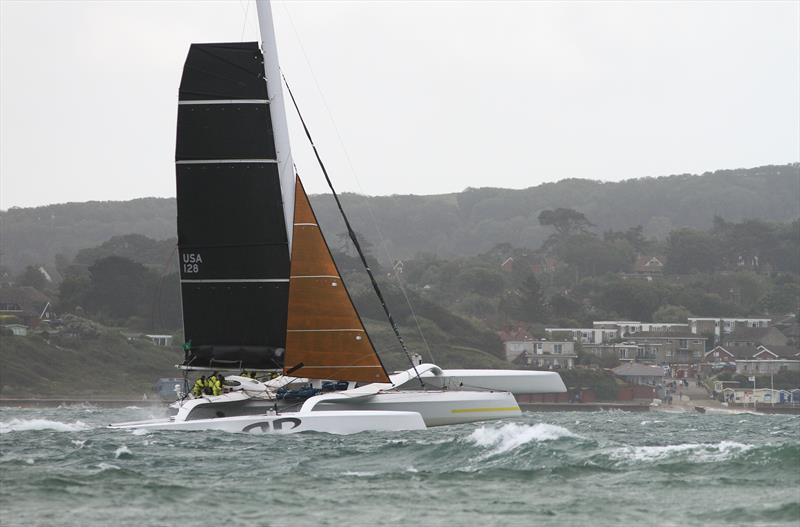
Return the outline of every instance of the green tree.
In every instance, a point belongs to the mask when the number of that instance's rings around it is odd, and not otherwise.
[[[582,314],[582,305],[575,300],[564,295],[552,295],[549,300],[550,309],[553,316],[559,318],[580,318]]]
[[[720,248],[714,237],[708,233],[692,229],[679,229],[672,232],[668,238],[665,271],[671,274],[687,274],[701,272],[711,273],[721,267],[721,260]]]
[[[41,291],[46,287],[48,282],[44,275],[40,270],[38,266],[28,265],[23,272],[17,279],[17,284],[24,286],[29,286]]]
[[[85,298],[85,308],[94,313],[107,316],[118,321],[137,315],[151,320],[153,313],[153,296],[156,276],[143,265],[126,258],[111,256],[99,260],[89,267],[90,281],[90,288]]]
[[[660,307],[652,314],[654,322],[677,323],[688,323],[688,318],[692,316],[691,312],[683,306],[677,306],[668,304]]]
[[[67,274],[59,285],[59,297],[58,311],[72,311],[79,306],[83,307],[91,286],[91,281],[89,276],[81,274]]]
[[[778,278],[769,292],[761,301],[761,305],[769,314],[783,314],[800,311],[800,278],[785,275]]]
[[[540,322],[544,321],[546,311],[542,286],[534,274],[530,273],[525,279],[520,289],[519,314],[519,319],[530,322]]]
[[[637,226],[627,229],[627,231],[616,231],[610,230],[605,232],[603,236],[605,241],[609,242],[618,241],[618,240],[627,242],[638,254],[644,254],[650,249],[651,245],[644,235],[644,230],[641,224]]]
[[[588,234],[590,228],[594,226],[582,213],[573,209],[565,208],[558,208],[554,210],[543,210],[538,216],[539,225],[552,227],[556,230],[545,243],[544,247],[549,247],[563,241],[576,234]]]
[[[598,307],[605,310],[614,312],[627,319],[636,320],[651,321],[654,313],[662,303],[662,292],[649,283],[634,281],[614,281],[603,285],[597,300]]]
[[[488,269],[480,267],[469,267],[459,272],[456,281],[457,286],[460,290],[479,294],[485,296],[497,296],[502,293],[504,286],[504,278],[500,271],[496,269]]]
[[[558,257],[579,271],[581,276],[596,276],[604,274],[629,271],[635,258],[635,252],[628,242],[624,239],[607,242],[588,234],[577,234],[569,237],[561,241],[555,249]]]

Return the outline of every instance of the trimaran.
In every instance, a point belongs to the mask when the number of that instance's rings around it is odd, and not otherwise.
[[[113,428],[281,433],[315,431],[344,434],[365,431],[398,431],[518,416],[521,412],[513,393],[550,393],[567,391],[556,372],[469,369],[449,370],[415,361],[407,371],[387,373],[348,294],[291,158],[280,70],[269,1],[257,0],[261,43],[192,44],[186,60],[179,90],[176,155],[178,242],[186,357],[182,368],[189,370],[282,370],[282,376],[263,382],[239,374],[226,377],[227,393],[182,399],[172,405],[178,412],[169,418],[114,424]],[[323,389],[322,393],[300,400],[287,397],[287,389],[300,384]],[[345,214],[341,212],[357,250],[362,253]],[[375,290],[385,308],[382,296],[373,278]],[[392,328],[397,328],[386,309]]]

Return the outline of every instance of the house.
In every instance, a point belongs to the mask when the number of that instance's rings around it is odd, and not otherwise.
[[[634,342],[590,344],[582,345],[582,349],[586,352],[601,357],[611,355],[616,357],[621,362],[660,363],[665,362],[665,355],[662,349],[663,345],[659,343],[644,343],[638,344]]]
[[[664,369],[658,366],[637,363],[633,362],[620,365],[612,370],[613,373],[631,384],[642,385],[656,386],[663,383]]]
[[[739,346],[756,347],[754,346],[764,345],[768,346],[772,345],[783,346],[787,345],[789,339],[780,330],[773,326],[767,327],[738,327],[731,333],[722,337],[723,344],[733,347]]]
[[[152,341],[151,342],[157,346],[167,347],[171,345],[173,337],[172,335],[143,335]]]
[[[737,360],[743,359],[746,360],[751,358],[758,351],[755,346],[743,346],[729,347],[718,345],[711,350],[706,352],[701,363],[700,368],[704,373],[709,374],[727,368],[735,368]]]
[[[522,354],[533,354],[534,350],[534,341],[530,340],[517,340],[515,341],[504,341],[504,347],[506,360],[509,362],[515,362]]]
[[[706,340],[690,333],[670,332],[651,332],[644,331],[627,336],[627,340],[638,344],[662,344],[661,350],[663,353],[663,362],[674,364],[695,364],[700,362],[704,357],[706,350]]]
[[[740,359],[736,361],[736,373],[744,375],[770,375],[786,371],[800,371],[800,349],[790,346],[757,346],[755,353],[750,357],[746,359]]]
[[[6,287],[0,288],[0,320],[5,317],[15,317],[24,323],[30,325],[37,325],[41,319],[51,318],[52,314],[50,310],[51,302],[50,298],[33,287],[27,286],[19,287]]]
[[[616,329],[618,332],[617,338],[623,338],[631,334],[644,331],[657,332],[688,332],[689,328],[688,324],[678,323],[655,322],[651,323],[636,321],[593,321],[593,328],[598,329]]]
[[[512,272],[513,270],[514,258],[512,257],[508,257],[502,262],[500,266],[503,271],[508,272]]]
[[[598,344],[612,341],[619,338],[618,329],[586,328],[545,328],[548,337],[557,340],[570,340],[576,342],[580,342],[583,344]]]
[[[787,326],[783,329],[781,329],[782,334],[787,338],[787,344],[796,346],[800,345],[800,323],[796,322],[792,324]]]
[[[690,317],[688,320],[691,333],[698,335],[714,334],[718,339],[723,335],[732,333],[737,328],[745,327],[756,328],[769,326],[771,318],[747,317]]]
[[[550,341],[543,340],[539,341],[506,342],[506,355],[508,360],[514,363],[542,369],[573,369],[577,356],[574,349],[574,342],[566,341]],[[514,358],[510,358],[513,354]]]
[[[663,257],[655,256],[649,256],[639,255],[634,265],[634,272],[643,275],[659,275],[663,274],[664,264],[665,260]]]

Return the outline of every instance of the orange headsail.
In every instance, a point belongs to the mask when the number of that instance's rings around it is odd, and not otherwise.
[[[388,376],[366,332],[338,271],[301,182],[298,176],[296,184],[286,346],[285,371],[292,370],[291,376],[325,379],[370,382],[389,382]]]

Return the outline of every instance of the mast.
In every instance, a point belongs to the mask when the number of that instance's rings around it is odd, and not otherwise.
[[[270,104],[270,114],[276,152],[283,205],[285,223],[290,254],[292,247],[295,192],[295,180],[294,167],[291,154],[279,63],[271,7],[269,0],[256,0],[266,81]]]

